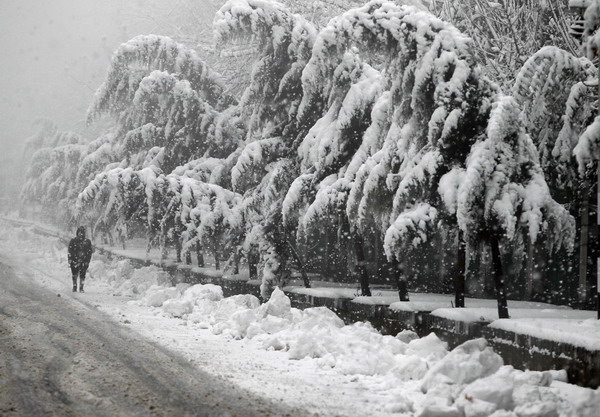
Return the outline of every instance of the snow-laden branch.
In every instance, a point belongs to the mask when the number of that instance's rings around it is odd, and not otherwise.
[[[413,208],[405,211],[395,219],[385,233],[384,247],[386,255],[390,260],[404,252],[409,245],[415,248],[430,240],[432,234],[436,227],[437,213],[436,209],[425,203],[421,203]]]
[[[600,116],[597,116],[592,124],[588,126],[581,136],[577,145],[574,149],[574,153],[578,161],[581,173],[585,170],[585,166],[592,161],[600,161]]]
[[[155,70],[164,71],[171,74],[178,74],[178,77],[189,81],[192,89],[201,94],[202,98],[212,105],[218,107],[231,102],[231,98],[222,96],[224,90],[217,74],[210,70],[194,51],[166,37],[154,35],[140,35],[121,45],[113,55],[106,79],[96,92],[88,111],[88,121],[92,121],[102,113],[109,112],[118,115],[133,99],[139,84],[144,77]]]
[[[539,163],[537,150],[520,121],[520,108],[512,97],[500,97],[491,115],[486,139],[473,146],[467,162],[466,171],[458,192],[458,205],[457,216],[460,227],[468,240],[478,240],[482,234],[492,233],[510,240],[515,239],[517,233],[523,233],[531,243],[535,243],[539,235],[543,232],[551,247],[557,247],[556,242],[571,250],[574,236],[574,220],[564,208],[553,200]]]

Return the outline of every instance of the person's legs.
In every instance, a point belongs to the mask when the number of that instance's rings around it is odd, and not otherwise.
[[[87,268],[87,267],[83,265],[83,266],[80,267],[79,272],[80,281],[79,284],[79,292],[84,292],[84,285]]]
[[[76,265],[71,265],[72,279],[73,286],[72,291],[75,292],[77,291],[77,277],[79,273],[78,269]]]

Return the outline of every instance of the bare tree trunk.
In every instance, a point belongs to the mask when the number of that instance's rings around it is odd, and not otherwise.
[[[466,281],[465,277],[466,269],[466,245],[464,239],[463,232],[459,229],[458,233],[457,252],[457,259],[454,283],[455,287],[455,307],[460,308],[465,307],[465,303]]]
[[[535,262],[534,257],[534,246],[531,241],[528,240],[527,243],[528,247],[527,249],[526,284],[526,295],[528,300],[531,300],[533,296],[534,282],[534,266]]]
[[[181,255],[182,251],[182,247],[181,242],[178,236],[175,236],[174,239],[175,248],[176,252],[176,261],[180,264],[182,260]],[[189,253],[189,251],[187,251],[185,257],[186,255],[186,261]]]
[[[392,266],[394,277],[397,287],[400,301],[410,301],[408,292],[406,276],[404,273],[402,264],[395,256],[392,262]]]
[[[168,255],[168,251],[167,242],[166,243],[165,239],[161,239],[162,241],[160,246],[161,252],[161,260],[163,260],[167,259]]]
[[[371,293],[369,285],[369,279],[368,272],[365,265],[365,259],[362,236],[359,233],[355,232],[353,237],[353,241],[356,254],[357,261],[356,266],[356,271],[358,275],[360,283],[362,296],[371,296]]]
[[[216,271],[221,269],[220,260],[220,243],[218,237],[219,236],[213,236],[213,244],[212,246],[215,263],[215,267]]]
[[[597,167],[596,171],[597,193],[596,207],[597,221],[600,227],[600,161],[596,161]],[[596,292],[596,297],[597,317],[600,321],[600,277],[597,275]],[[599,82],[598,91],[600,95],[600,84]],[[600,272],[597,268],[597,273]],[[599,74],[599,80],[600,78],[600,72]]]
[[[148,259],[150,252],[154,244],[154,237],[153,233],[149,230],[147,232],[146,257],[146,259]]]
[[[499,319],[507,319],[509,316],[507,305],[507,299],[504,284],[504,273],[503,273],[501,257],[498,238],[495,236],[491,238],[491,244],[493,267],[494,271],[493,272],[495,282],[498,308]]]
[[[204,259],[202,250],[201,246],[199,242],[196,242],[195,248],[196,252],[198,266],[200,267],[204,267]]]
[[[248,251],[247,257],[249,270],[249,276],[251,280],[253,279],[257,279],[258,277],[258,272],[257,265],[258,261],[255,246],[251,245]]]
[[[256,279],[258,278],[258,274],[257,263],[253,262],[249,262],[249,275],[250,279]]]
[[[579,273],[579,285],[578,292],[580,301],[583,303],[587,300],[587,264],[588,252],[589,230],[589,200],[588,195],[589,185],[589,181],[585,180],[583,184],[583,196],[581,208],[581,218],[580,241]]]
[[[215,243],[214,251],[215,267],[216,270],[220,270],[220,262],[219,255],[218,244]]]
[[[325,277],[324,277],[326,281],[335,281],[333,276],[335,273],[335,269],[334,267],[335,263],[333,260],[335,256],[335,252],[334,243],[330,235],[331,235],[329,227],[324,228],[326,239],[326,254],[323,260],[325,269]]]
[[[233,273],[234,275],[238,275],[239,273],[240,253],[240,249],[237,245],[234,249],[234,255],[233,253],[234,258]]]
[[[289,240],[287,240],[289,248],[290,248],[292,255],[294,258],[298,268],[302,276],[305,288],[309,288],[311,287],[309,279],[305,269],[304,264],[298,253],[298,252],[294,244]]]

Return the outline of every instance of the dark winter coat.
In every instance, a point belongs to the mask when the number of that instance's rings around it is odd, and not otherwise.
[[[87,270],[92,254],[92,245],[90,240],[85,237],[85,228],[79,227],[77,230],[77,236],[70,241],[68,249],[68,262],[71,267],[77,267],[84,266]]]

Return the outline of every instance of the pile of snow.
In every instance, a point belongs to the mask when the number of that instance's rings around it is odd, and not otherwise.
[[[470,383],[480,378],[487,377],[498,371],[503,364],[502,358],[489,348],[485,339],[475,339],[464,343],[442,358],[431,368],[427,372],[424,376],[421,388],[426,394],[430,389],[434,389],[440,385],[463,384]]]
[[[134,297],[142,295],[153,286],[169,287],[172,286],[172,279],[165,271],[155,266],[150,266],[139,268],[134,268],[129,260],[121,260],[107,265],[103,260],[94,260],[90,262],[88,271],[89,277],[109,285],[113,288],[113,295]]]
[[[141,304],[152,307],[161,307],[166,302],[171,299],[179,297],[181,293],[180,289],[175,287],[165,287],[157,285],[152,285],[145,293],[141,301]]]
[[[115,292],[127,293],[138,299],[129,302],[153,309],[155,314],[182,320],[189,331],[208,331],[227,338],[248,341],[267,350],[284,351],[291,360],[312,361],[316,366],[336,371],[366,385],[377,381],[379,391],[391,397],[387,405],[388,411],[424,417],[440,416],[473,417],[481,416],[504,417],[538,416],[543,417],[592,417],[600,407],[600,392],[567,384],[565,371],[520,371],[503,364],[502,358],[489,347],[484,339],[469,341],[452,350],[434,334],[420,338],[413,332],[405,331],[395,336],[382,335],[368,323],[362,322],[347,325],[332,311],[324,307],[301,310],[291,307],[290,299],[277,287],[264,305],[254,296],[249,294],[224,297],[221,287],[210,284],[179,284],[173,287],[164,273],[153,267],[134,269],[125,261],[102,265],[100,261],[90,267],[96,277],[112,286]]]

